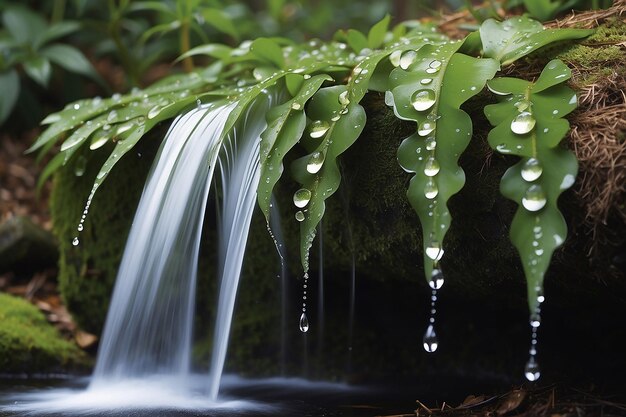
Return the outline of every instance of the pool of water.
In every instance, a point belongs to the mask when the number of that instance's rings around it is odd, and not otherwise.
[[[198,375],[182,380],[153,379],[87,388],[89,378],[4,379],[0,379],[0,417],[10,417],[26,415],[39,416],[273,416],[351,416],[358,417],[387,415],[414,412],[416,399],[432,403],[439,401],[461,401],[467,393],[455,392],[453,385],[459,386],[459,380],[453,380],[454,384],[441,384],[431,380],[418,386],[404,383],[381,386],[357,386],[292,378],[247,379],[231,375],[224,377],[218,402],[209,401],[205,393],[206,375]]]

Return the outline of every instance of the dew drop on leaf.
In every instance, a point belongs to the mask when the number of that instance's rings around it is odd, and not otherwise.
[[[305,217],[303,212],[301,211],[297,211],[295,214],[295,219],[299,222],[300,222],[304,221]]]
[[[434,150],[436,147],[436,141],[435,137],[431,137],[433,136],[426,138],[425,142],[426,144],[426,149],[429,150]]]
[[[524,134],[528,133],[533,130],[535,125],[536,121],[533,115],[529,111],[525,111],[520,113],[512,120],[511,125],[511,129],[513,133],[520,134]]]
[[[414,63],[417,57],[417,53],[413,50],[409,50],[409,51],[404,52],[401,56],[399,63],[399,65],[402,69],[407,70],[410,65]]]
[[[350,101],[348,97],[348,91],[344,91],[338,96],[338,100],[339,102],[342,106],[346,106],[350,104]]]
[[[314,174],[318,173],[322,167],[325,159],[325,154],[319,151],[314,151],[307,162],[306,168],[308,173]]]
[[[325,135],[328,130],[330,129],[330,125],[327,121],[317,120],[312,122],[310,130],[310,136],[313,138],[319,138]]]
[[[532,212],[538,211],[542,209],[546,204],[547,200],[545,195],[541,186],[537,184],[530,186],[526,192],[525,196],[522,199],[522,204],[525,209]]]
[[[304,208],[309,202],[311,198],[311,191],[305,188],[301,188],[294,193],[293,198],[294,205],[299,208]]]
[[[542,175],[543,169],[539,161],[535,158],[528,158],[524,163],[521,169],[521,175],[524,180],[528,182],[532,182],[538,179]]]
[[[424,174],[429,177],[432,177],[438,174],[440,170],[440,166],[437,160],[432,156],[430,156],[427,160],[424,167]]]
[[[420,111],[424,111],[429,109],[435,104],[436,100],[436,96],[434,91],[430,89],[422,89],[415,92],[411,97],[411,103],[415,110]]]
[[[418,135],[422,136],[426,136],[433,132],[435,130],[436,124],[433,122],[427,121],[423,121],[418,127]]]
[[[427,199],[434,199],[438,194],[438,188],[433,178],[429,178],[426,183],[424,187],[424,194]]]
[[[393,52],[389,55],[390,64],[391,63],[394,67],[398,67],[400,64],[401,57],[402,55],[402,51],[397,50]]]

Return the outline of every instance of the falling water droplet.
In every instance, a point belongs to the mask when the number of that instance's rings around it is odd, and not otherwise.
[[[77,231],[80,232],[82,232],[84,230],[84,226],[82,222],[77,226]]]
[[[443,286],[444,282],[444,278],[443,274],[441,270],[435,267],[432,271],[430,280],[429,281],[429,285],[432,289],[437,290],[441,288]]]
[[[541,318],[539,313],[538,312],[534,312],[536,313],[531,314],[530,319],[530,323],[531,327],[536,328],[540,326],[541,324]]]
[[[527,379],[527,380],[532,382],[537,381],[540,377],[540,369],[538,364],[535,359],[534,355],[531,355],[525,367],[525,375]]]
[[[427,199],[434,199],[438,194],[438,188],[433,178],[429,178],[424,187],[424,194]]]
[[[541,210],[545,206],[547,201],[541,185],[535,184],[529,187],[525,195],[522,199],[522,203],[523,207],[529,211],[533,212]]]
[[[433,325],[429,324],[423,338],[423,346],[426,352],[432,353],[436,351],[438,347],[438,340]]]
[[[87,163],[87,159],[83,156],[81,154],[77,160],[75,165],[74,170],[75,175],[79,177],[83,175],[85,172],[86,167]]]
[[[78,238],[79,237],[74,237],[72,241],[72,245],[74,246],[78,246],[80,242]]]
[[[412,50],[411,50],[404,52],[401,56],[399,61],[399,65],[401,68],[407,70],[410,65],[414,63],[417,57],[417,53]]]
[[[418,127],[418,135],[422,136],[426,136],[433,132],[435,129],[436,125],[434,122],[428,121],[423,121]]]
[[[301,188],[294,193],[293,198],[294,205],[299,208],[304,208],[309,202],[311,198],[311,191],[305,188]]]
[[[324,153],[319,151],[314,151],[311,155],[307,163],[306,169],[308,173],[314,174],[318,173],[322,167],[325,159]]]
[[[525,111],[520,113],[512,120],[511,125],[511,129],[514,133],[519,134],[524,134],[528,133],[533,130],[535,125],[536,121],[533,115],[529,111]]]
[[[423,171],[426,176],[431,177],[432,177],[438,174],[440,170],[440,166],[438,162],[434,157],[435,156],[429,156],[424,166],[424,170]]]
[[[540,287],[536,289],[536,296],[537,302],[541,304],[542,303],[545,301],[545,297],[543,288],[541,287]]]
[[[309,324],[308,319],[306,315],[307,314],[303,312],[300,317],[299,323],[299,327],[301,332],[305,333],[307,332],[309,328]]]
[[[532,182],[538,179],[542,175],[543,169],[539,161],[535,158],[528,158],[524,163],[521,169],[521,175],[524,180],[528,182]]]
[[[420,111],[424,111],[429,109],[435,104],[436,100],[436,96],[434,91],[430,89],[422,89],[416,91],[411,97],[411,103],[415,110]]]
[[[300,222],[304,221],[305,217],[303,212],[301,211],[297,211],[295,214],[295,219],[299,222]]]
[[[330,125],[328,122],[320,120],[315,120],[317,121],[312,122],[310,130],[310,136],[313,138],[319,138],[325,135],[328,130],[330,129]]]

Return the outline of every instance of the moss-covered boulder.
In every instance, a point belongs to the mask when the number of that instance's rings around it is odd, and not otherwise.
[[[73,343],[64,339],[54,327],[47,322],[43,314],[35,307],[25,300],[6,294],[0,293],[0,373],[6,374],[23,373],[34,374],[85,369],[88,363],[86,355]]]

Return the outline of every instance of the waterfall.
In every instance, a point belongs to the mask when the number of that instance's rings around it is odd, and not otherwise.
[[[190,379],[191,347],[198,257],[204,214],[215,168],[219,165],[223,190],[222,214],[218,220],[220,254],[218,267],[221,278],[210,378],[207,390],[210,400],[216,400],[224,364],[238,284],[260,175],[259,158],[260,135],[266,126],[265,115],[269,100],[259,100],[249,107],[243,120],[224,138],[223,132],[227,119],[236,104],[219,104],[203,105],[177,118],[169,129],[148,177],[131,229],[116,281],[90,389],[96,389],[111,384],[155,376],[179,381],[179,387],[185,387]]]

